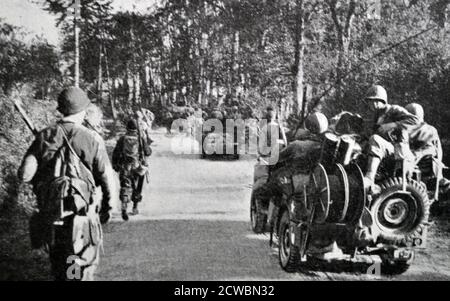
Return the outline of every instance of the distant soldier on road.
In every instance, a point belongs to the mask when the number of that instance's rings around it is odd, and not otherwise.
[[[186,127],[185,131],[188,137],[195,137],[195,128],[196,124],[195,109],[192,107],[188,107],[186,111],[187,111],[186,123],[187,129]]]
[[[148,118],[143,112],[142,110],[137,110],[135,114],[136,121],[143,139],[145,143],[151,144],[152,142],[151,135],[151,131],[152,123]],[[151,113],[151,112],[147,110],[147,111]]]
[[[149,129],[151,130],[153,125],[153,121],[155,120],[155,116],[154,113],[147,109],[143,108],[141,110],[143,114],[143,119],[146,123]]]
[[[284,129],[277,119],[277,114],[273,107],[269,106],[266,111],[265,118],[266,124],[259,130],[258,141],[260,157],[259,159],[269,165],[273,165],[277,163],[278,159],[278,155],[281,149],[287,146],[287,139],[285,134]]]
[[[165,127],[167,130],[167,134],[172,134],[172,128],[171,130],[172,124],[172,122],[175,120],[174,115],[172,111],[172,107],[167,107],[169,108],[164,108],[162,114],[162,122]]]
[[[133,201],[133,214],[135,215],[139,214],[138,205],[142,200],[142,191],[145,178],[148,172],[148,158],[151,154],[151,147],[140,133],[138,122],[134,119],[129,119],[127,126],[127,133],[119,139],[113,152],[113,158],[112,158],[114,170],[119,173],[120,179],[120,198],[122,205],[122,217],[126,222],[129,218],[128,213],[128,203]]]
[[[30,233],[34,248],[48,246],[53,275],[56,280],[93,280],[94,272],[99,261],[100,248],[102,244],[101,225],[109,220],[110,200],[113,182],[110,164],[104,142],[101,137],[82,125],[90,101],[85,93],[80,89],[73,86],[64,90],[58,98],[58,110],[65,116],[62,120],[38,133],[33,143],[26,154],[18,173],[19,179],[25,182],[30,182],[37,197],[39,212],[35,214],[30,222]],[[95,186],[101,186],[103,194],[101,204],[96,202],[94,196]]]

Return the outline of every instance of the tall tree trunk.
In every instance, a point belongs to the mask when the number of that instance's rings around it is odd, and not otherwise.
[[[134,96],[133,93],[133,80],[129,66],[128,62],[126,65],[126,71],[125,75],[126,77],[124,82],[126,90],[127,96],[126,106],[127,105],[129,105],[133,103]]]
[[[74,26],[75,46],[75,59],[74,57],[75,62],[74,69],[75,67],[74,74],[74,83],[75,87],[79,87],[79,82],[80,78],[79,71],[80,52],[79,37],[79,31],[78,22],[80,6],[80,2],[81,1],[77,0],[75,2],[74,10],[75,8],[74,17]]]
[[[146,65],[141,74],[141,82],[143,85],[143,95],[144,101],[145,99],[144,105],[147,107],[151,106],[151,105],[153,101],[153,95],[154,89],[153,89],[151,84],[152,80],[150,63],[148,62],[147,61]]]
[[[237,31],[234,33],[233,46],[233,50],[232,71],[232,93],[231,95],[234,100],[237,96],[237,89],[240,84],[239,81],[239,64],[240,42],[240,33],[241,32]]]
[[[99,49],[99,61],[98,68],[97,87],[97,101],[100,105],[102,103],[103,77],[102,58],[103,57],[102,52],[102,46],[100,46]]]
[[[205,92],[204,77],[204,72],[203,59],[200,59],[200,64],[199,79],[199,89],[196,101],[197,104],[201,104],[202,102],[203,96],[204,90]]]
[[[353,26],[353,22],[355,17],[356,7],[356,0],[347,0],[348,8],[346,14],[346,16],[342,22],[338,15],[337,0],[327,0],[327,3],[330,9],[331,17],[333,21],[336,32],[338,43],[338,49],[339,53],[338,59],[338,63],[336,71],[336,84],[337,88],[336,97],[338,102],[344,98],[344,79],[350,69],[349,58],[350,52],[351,34]]]
[[[302,110],[303,106],[304,84],[304,70],[305,48],[304,39],[305,41],[304,33],[305,29],[304,18],[304,0],[297,0],[297,22],[295,27],[296,29],[294,33],[295,49],[294,72],[294,102],[293,107],[295,115],[303,115]]]
[[[140,76],[139,72],[136,71],[133,75],[133,96],[134,104],[140,106],[141,104],[141,89]]]
[[[106,75],[108,94],[108,99],[110,104],[112,116],[113,116],[114,122],[117,118],[117,113],[115,105],[116,98],[112,90],[113,90],[111,86],[111,80],[109,67],[108,56],[105,50],[104,57],[105,64],[106,70]],[[114,87],[115,89],[115,84]]]

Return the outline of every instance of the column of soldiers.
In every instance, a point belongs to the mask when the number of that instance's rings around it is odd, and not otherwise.
[[[98,264],[103,241],[101,225],[109,221],[111,207],[110,203],[115,184],[113,168],[119,173],[121,185],[120,197],[122,204],[122,217],[127,220],[127,204],[133,201],[133,213],[138,214],[138,205],[142,198],[142,189],[148,170],[148,158],[151,154],[150,126],[154,118],[150,112],[142,110],[127,122],[127,133],[119,139],[113,153],[113,165],[109,159],[104,141],[99,132],[99,111],[92,108],[91,103],[85,92],[77,87],[69,87],[61,92],[58,98],[58,111],[63,115],[62,119],[37,134],[34,141],[26,153],[18,172],[19,181],[31,183],[37,199],[38,210],[30,219],[30,234],[33,248],[44,248],[48,250],[53,275],[56,281],[80,281],[93,280],[95,270]]]
[[[121,189],[120,194],[122,205],[122,219],[128,220],[128,204],[133,202],[133,214],[139,214],[138,205],[142,199],[142,188],[148,172],[148,159],[151,154],[150,122],[155,118],[147,111],[138,112],[127,123],[127,132],[118,141],[113,153],[112,165],[109,160],[104,141],[86,117],[90,102],[85,92],[73,86],[62,91],[58,98],[58,110],[64,115],[61,120],[38,133],[24,158],[18,173],[19,179],[24,182],[30,182],[37,197],[39,212],[33,216],[30,223],[33,247],[47,246],[49,252],[53,275],[58,280],[92,280],[98,261],[103,238],[100,225],[109,222],[111,194],[114,188],[113,169],[119,173]],[[429,155],[434,158],[434,171],[437,177],[442,175],[442,146],[436,129],[425,122],[423,108],[418,104],[410,104],[406,108],[388,103],[386,90],[380,86],[375,86],[370,89],[366,98],[375,113],[373,133],[368,142],[369,159],[365,175],[365,185],[367,189],[376,190],[375,176],[382,159],[393,155],[394,151],[392,133],[398,132],[400,137],[409,147],[404,149],[402,155],[407,161],[418,162]],[[306,170],[316,161],[317,149],[325,132],[330,128],[326,117],[320,113],[314,113],[307,118],[304,129],[296,136],[296,141],[288,145],[282,131],[278,133],[283,139],[279,160],[275,165],[268,164],[267,175],[268,180],[259,190],[261,198],[277,190],[278,180],[285,174],[291,172],[293,167],[286,163],[300,156],[305,164],[299,168]],[[267,113],[268,125],[263,131],[280,130],[281,126],[275,118],[274,109],[268,108]],[[188,110],[189,116],[194,116],[193,123],[205,117],[199,109]],[[238,107],[232,107],[228,116],[237,116],[239,111]],[[211,115],[218,118],[224,115],[220,110],[214,110]],[[448,188],[450,182],[442,178],[441,186]],[[101,190],[102,194],[101,200],[96,190]]]
[[[243,104],[236,101],[226,104],[221,104],[211,103],[207,105],[196,105],[192,106],[184,103],[172,104],[165,108],[162,114],[162,123],[167,129],[168,134],[172,133],[171,127],[174,120],[181,119],[186,120],[188,129],[186,131],[188,134],[195,137],[195,131],[198,130],[206,119],[217,119],[223,122],[223,127],[226,128],[225,123],[227,119],[237,120],[242,119],[255,118],[254,110],[247,104]]]

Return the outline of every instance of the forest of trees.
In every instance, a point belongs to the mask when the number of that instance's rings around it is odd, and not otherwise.
[[[295,121],[314,110],[321,110],[329,116],[346,109],[365,113],[367,109],[363,99],[367,88],[375,82],[385,86],[392,102],[403,104],[414,101],[425,105],[427,116],[433,116],[433,123],[446,135],[450,120],[450,63],[450,39],[448,22],[449,0],[364,0],[159,0],[148,11],[134,12],[118,12],[114,8],[111,0],[81,0],[78,18],[81,86],[89,91],[94,98],[112,113],[120,112],[137,105],[151,108],[157,112],[162,108],[180,101],[199,106],[214,105],[219,97],[261,109],[271,104],[279,108],[283,118]],[[14,35],[18,30],[2,22],[0,30],[0,73],[3,92],[8,94],[17,83],[32,82],[37,95],[48,96],[52,87],[57,88],[74,80],[74,0],[44,0],[42,8],[57,16],[58,24],[64,38],[60,49],[56,49],[40,39],[27,46]]]

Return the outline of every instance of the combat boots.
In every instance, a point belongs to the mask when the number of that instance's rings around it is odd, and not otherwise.
[[[129,219],[129,217],[127,211],[128,203],[123,201],[122,202],[122,218],[124,221],[128,221]]]
[[[133,194],[133,215],[137,215],[139,214],[138,205],[142,200],[142,195],[135,194],[134,196]]]
[[[128,221],[129,219],[129,217],[127,213],[127,210],[122,210],[122,218],[124,221]]]
[[[133,214],[134,215],[138,215],[139,213],[138,207],[138,203],[134,203],[133,206],[133,212],[132,210]]]

